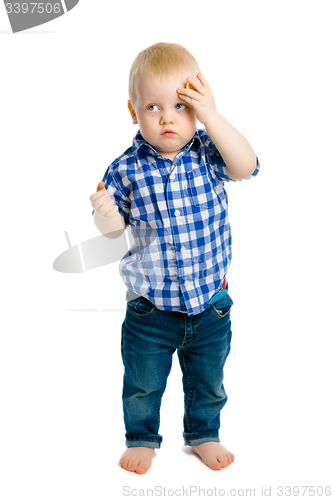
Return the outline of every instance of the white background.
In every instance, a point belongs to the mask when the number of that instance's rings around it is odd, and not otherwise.
[[[0,496],[4,499],[97,499],[122,498],[124,485],[132,489],[166,487],[165,495],[177,496],[176,488],[202,487],[212,496],[213,489],[254,488],[260,498],[262,486],[272,488],[272,498],[277,497],[277,486],[332,486],[332,333],[332,221],[332,55],[331,2],[265,1],[139,1],[107,2],[82,0],[75,9],[48,24],[12,35],[4,7],[0,6],[1,88],[1,256],[0,445],[1,473]],[[160,431],[164,439],[148,473],[142,476],[122,470],[117,462],[125,449],[121,396],[123,370],[120,352],[121,325],[125,314],[125,287],[119,275],[117,263],[80,274],[62,274],[52,269],[54,259],[68,247],[63,231],[68,231],[72,245],[98,235],[92,219],[89,198],[110,162],[130,146],[136,131],[127,109],[128,71],[138,51],[158,41],[181,43],[194,54],[214,92],[219,111],[249,139],[262,165],[257,179],[227,185],[233,240],[233,261],[229,275],[233,331],[232,349],[225,368],[225,386],[229,399],[221,418],[221,442],[237,456],[233,465],[219,472],[211,471],[182,443],[183,402],[181,374],[176,355],[162,406]]]

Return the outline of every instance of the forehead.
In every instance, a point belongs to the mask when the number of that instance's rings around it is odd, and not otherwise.
[[[152,98],[158,99],[170,97],[170,98],[178,96],[177,89],[180,86],[184,86],[186,82],[186,78],[189,76],[195,76],[193,70],[189,69],[185,69],[176,73],[163,76],[145,75],[137,78],[135,84],[137,97],[141,100],[144,100]]]

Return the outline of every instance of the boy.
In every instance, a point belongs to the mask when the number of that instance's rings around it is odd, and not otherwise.
[[[140,125],[131,147],[111,164],[90,200],[95,211],[94,221],[101,233],[109,237],[130,225],[135,243],[120,262],[120,273],[127,287],[127,311],[122,327],[121,349],[124,368],[123,404],[127,449],[119,462],[123,468],[141,474],[146,472],[150,466],[155,448],[159,448],[163,438],[158,433],[161,400],[171,366],[173,352],[177,352],[183,375],[184,403],[184,440],[212,470],[218,470],[233,462],[234,456],[219,443],[220,412],[228,399],[223,386],[223,368],[230,349],[231,332],[230,309],[233,303],[227,292],[226,274],[231,260],[231,238],[224,181],[239,180],[255,176],[259,170],[259,162],[250,144],[217,110],[210,86],[201,74],[197,61],[185,48],[176,44],[158,43],[139,53],[131,68],[128,107],[134,124]],[[197,119],[204,125],[205,130],[196,130]],[[193,87],[185,88],[185,83]]]

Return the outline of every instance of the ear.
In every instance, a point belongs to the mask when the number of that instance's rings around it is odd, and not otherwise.
[[[133,120],[133,124],[137,124],[138,123],[137,120],[136,114],[132,104],[129,99],[128,102],[128,108],[130,112],[131,116]]]

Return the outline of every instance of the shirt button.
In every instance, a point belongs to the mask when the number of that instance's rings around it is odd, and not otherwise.
[[[171,174],[170,177],[171,180],[174,180],[175,178],[175,174]]]
[[[180,211],[178,210],[176,210],[174,214],[176,215],[174,216],[179,216],[180,215]]]
[[[186,287],[190,285],[190,281],[186,280],[184,284],[185,284]]]
[[[181,252],[185,252],[187,250],[185,246],[182,246],[181,248]]]

